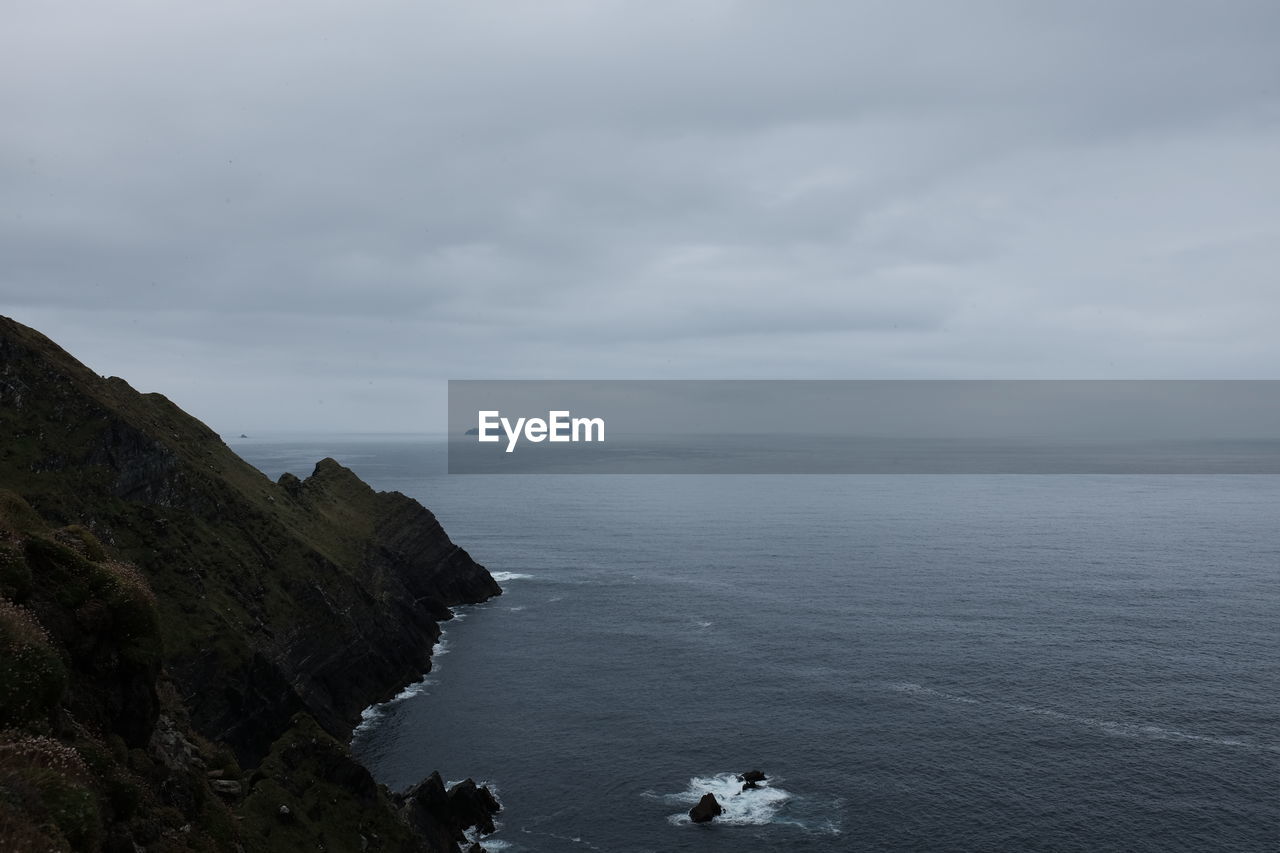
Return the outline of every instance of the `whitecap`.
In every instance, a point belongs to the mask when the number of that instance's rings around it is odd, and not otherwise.
[[[490,573],[494,580],[500,583],[516,580],[522,580],[533,579],[533,575],[523,573],[499,571]]]

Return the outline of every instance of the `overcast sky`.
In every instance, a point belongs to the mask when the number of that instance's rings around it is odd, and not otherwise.
[[[1050,2],[732,2],[728,0],[475,2],[82,3],[8,0],[0,33],[0,312],[40,329],[98,371],[165,394],[224,434],[284,429],[421,431],[442,429],[447,378],[1280,378],[1280,5],[1273,0]]]

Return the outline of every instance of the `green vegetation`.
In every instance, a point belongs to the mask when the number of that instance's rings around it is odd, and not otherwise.
[[[235,455],[215,434],[158,394],[139,394],[122,380],[99,377],[38,333],[0,316],[0,849],[78,851],[435,850],[401,820],[392,801],[351,758],[343,742],[364,706],[387,697],[429,668],[430,649],[449,605],[479,601],[501,592],[486,571],[450,542],[430,513],[404,495],[375,492],[333,460],[322,460],[306,480],[290,476],[275,484]]]
[[[51,646],[48,634],[29,611],[5,599],[0,599],[0,726],[30,723],[47,717],[57,707],[67,686],[68,675],[60,657]]]
[[[32,576],[22,551],[8,542],[0,542],[0,597],[15,601],[20,601],[26,598],[30,593],[32,582]]]
[[[66,695],[78,661],[107,649],[124,666],[148,666],[153,686],[162,659],[157,597],[135,566],[111,558],[87,531],[41,527],[29,507],[21,513],[26,536],[7,531],[0,553],[6,566],[23,568],[5,577],[21,576],[22,605],[10,595],[0,598],[0,850],[98,851],[123,838],[152,850],[409,851],[422,849],[420,839],[399,819],[387,793],[351,757],[347,749],[304,713],[296,714],[250,779],[246,778],[232,750],[183,727],[173,732],[174,746],[129,749],[119,736],[96,737],[71,714]],[[245,792],[228,800],[210,790],[212,781],[240,784]],[[167,713],[179,719],[186,713],[172,692],[162,697]],[[18,497],[0,490],[0,506],[23,507]],[[91,651],[86,651],[85,630],[91,631]]]
[[[91,850],[97,846],[102,834],[101,817],[92,787],[92,777],[82,758],[75,749],[55,739],[37,735],[18,735],[0,743],[0,778],[8,803],[20,805],[30,822],[42,832],[64,842],[73,850]]]
[[[385,790],[376,785],[366,770],[354,762],[346,748],[321,730],[309,716],[299,714],[259,768],[264,778],[254,786],[241,808],[246,840],[256,849],[302,853],[321,849],[338,852],[406,850],[417,849],[408,826],[395,817]]]
[[[158,672],[161,651],[154,598],[141,575],[124,563],[92,561],[84,553],[105,559],[105,551],[82,530],[55,530],[39,527],[39,518],[16,495],[0,491],[0,507],[5,508],[5,541],[0,553],[10,570],[6,578],[20,577],[21,583],[7,583],[0,601],[0,836],[12,849],[92,851],[100,849],[111,824],[134,816],[145,784],[129,773],[122,748],[114,752],[93,737],[66,703],[78,657],[83,657],[87,639],[109,657],[142,659],[152,672]],[[58,540],[65,538],[77,542],[84,554]],[[74,704],[82,711],[93,705],[81,697]]]

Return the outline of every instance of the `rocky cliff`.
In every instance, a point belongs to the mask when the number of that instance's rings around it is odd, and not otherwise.
[[[219,849],[436,850],[458,834],[446,813],[435,830],[395,814],[412,811],[377,787],[343,747],[364,706],[387,698],[429,669],[431,648],[452,605],[482,601],[501,592],[489,573],[449,539],[430,511],[400,493],[377,493],[332,459],[322,460],[306,480],[287,474],[274,483],[234,454],[213,432],[158,394],[139,394],[121,379],[100,377],[36,331],[0,317],[0,609],[0,642],[13,660],[16,649],[49,669],[0,671],[0,688],[29,697],[0,710],[0,833],[32,831],[50,839],[54,849]],[[59,822],[28,768],[53,761],[39,750],[68,749],[96,818]],[[112,806],[112,785],[137,788],[132,809]],[[84,751],[98,755],[101,773],[89,767]],[[40,737],[40,749],[17,746]]]

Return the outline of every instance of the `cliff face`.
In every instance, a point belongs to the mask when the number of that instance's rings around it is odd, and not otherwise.
[[[68,677],[81,690],[100,698],[115,690],[129,701],[79,703],[98,728],[122,739],[125,748],[155,748],[157,719],[228,749],[240,767],[277,766],[283,749],[297,761],[299,731],[339,755],[364,706],[385,699],[430,668],[430,650],[450,606],[481,601],[502,592],[487,571],[450,540],[431,513],[404,494],[375,492],[334,460],[322,460],[305,480],[286,474],[275,484],[230,451],[214,433],[158,394],[138,394],[122,380],[99,377],[36,331],[0,317],[0,487],[12,493],[16,517],[40,520],[9,524],[10,545],[29,563],[55,565],[72,560],[54,537],[74,528],[105,561],[130,562],[154,604],[156,653],[150,666],[122,673],[99,661]],[[67,621],[53,646],[67,660],[80,612],[61,613],[55,583],[34,613],[40,621]],[[269,825],[276,834],[269,847],[286,849],[281,835],[309,829],[308,817]],[[370,796],[366,772],[343,765],[336,788],[350,775],[360,796]],[[347,758],[323,764],[330,771]],[[328,850],[342,847],[330,837]]]

